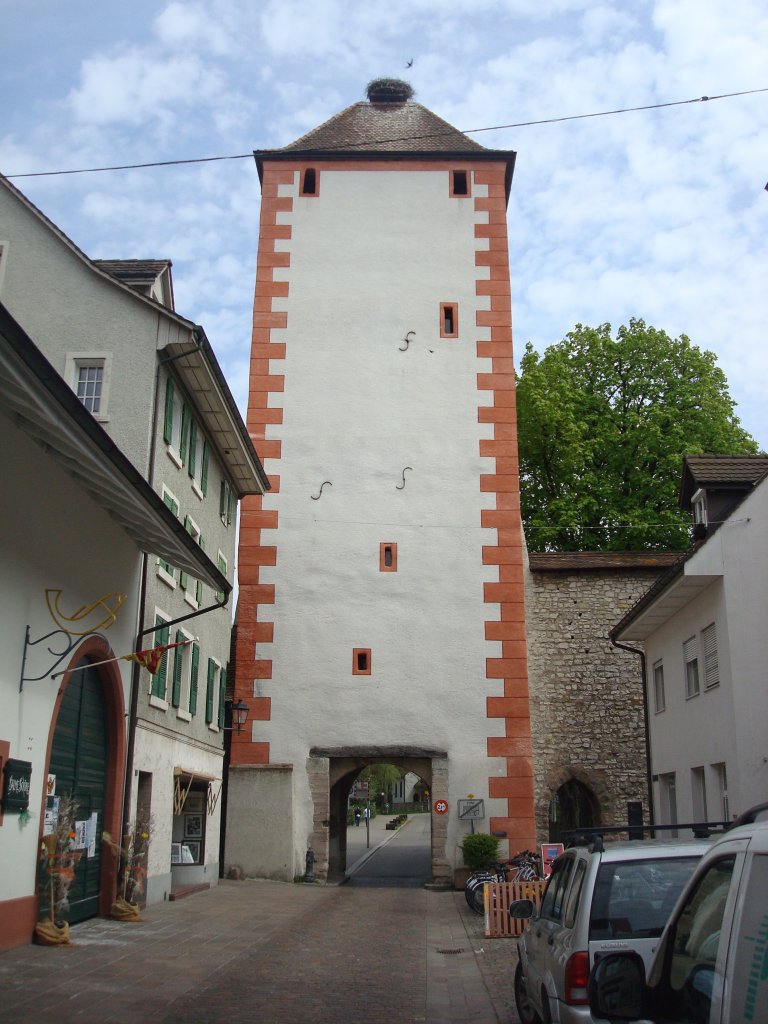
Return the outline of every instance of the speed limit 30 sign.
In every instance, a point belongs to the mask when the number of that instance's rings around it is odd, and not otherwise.
[[[447,814],[448,809],[448,804],[446,800],[439,799],[434,802],[433,807],[435,813],[441,815]]]

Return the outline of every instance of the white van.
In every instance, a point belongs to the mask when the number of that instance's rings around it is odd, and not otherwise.
[[[606,956],[596,963],[590,977],[588,989],[590,1010],[595,1018],[611,1022],[648,1022],[652,1024],[764,1024],[768,1021],[768,821],[755,820],[768,812],[768,805],[762,805],[743,815],[726,834],[716,840],[697,866],[673,910],[646,979],[642,958],[633,953]]]

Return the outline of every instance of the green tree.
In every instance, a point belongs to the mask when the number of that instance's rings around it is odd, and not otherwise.
[[[528,343],[522,362],[517,394],[522,514],[530,550],[625,550],[684,549],[689,543],[690,516],[677,507],[682,458],[686,454],[745,454],[759,451],[755,441],[740,425],[725,377],[713,353],[699,350],[685,335],[675,338],[634,318],[612,338],[610,323],[594,328],[578,325],[563,341],[548,348],[542,358]]]
[[[359,778],[369,783],[369,799],[377,804],[381,802],[381,793],[385,793],[385,802],[389,801],[392,788],[403,776],[404,772],[399,768],[390,764],[374,764],[361,771]]]

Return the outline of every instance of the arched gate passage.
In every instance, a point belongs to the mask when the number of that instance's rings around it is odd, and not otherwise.
[[[431,794],[431,801],[448,798],[448,764],[446,752],[432,749],[395,747],[346,747],[342,748],[313,748],[310,752],[308,770],[314,809],[313,830],[311,844],[315,857],[315,876],[321,880],[335,880],[343,878],[346,868],[346,815],[348,794],[354,780],[361,770],[371,764],[388,763],[414,773],[424,780]],[[446,855],[447,821],[433,814],[431,821],[432,881],[436,884],[451,885],[452,869]]]

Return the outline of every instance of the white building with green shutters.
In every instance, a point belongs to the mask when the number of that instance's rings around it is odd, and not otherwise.
[[[0,299],[84,405],[218,570],[218,589],[158,556],[144,556],[138,598],[138,620],[131,631],[145,650],[159,643],[180,644],[168,652],[155,675],[135,665],[127,717],[126,768],[129,780],[129,818],[152,819],[147,885],[147,902],[162,900],[191,885],[216,884],[219,871],[219,844],[225,712],[232,618],[230,595],[234,581],[236,506],[242,495],[263,493],[269,483],[203,328],[175,313],[170,260],[90,260],[68,237],[7,180],[0,178]]]

